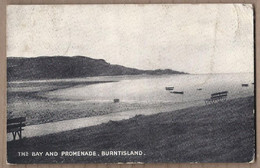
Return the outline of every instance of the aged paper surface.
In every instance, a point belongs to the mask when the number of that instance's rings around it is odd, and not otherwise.
[[[236,4],[158,5],[29,5],[25,6],[11,5],[7,7],[7,104],[7,151],[9,163],[117,163],[121,162],[150,163],[229,162],[253,162],[255,152],[255,137],[254,58],[253,7],[249,4]]]

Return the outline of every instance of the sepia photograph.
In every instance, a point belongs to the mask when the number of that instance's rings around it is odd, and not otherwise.
[[[14,164],[55,163],[253,163],[255,159],[255,92],[254,7],[250,4],[236,4],[128,4],[58,5],[7,5],[7,12],[7,130],[7,163]]]

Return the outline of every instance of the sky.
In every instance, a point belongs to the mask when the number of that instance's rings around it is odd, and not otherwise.
[[[226,73],[253,72],[254,65],[253,11],[251,5],[247,4],[177,4],[156,4],[152,5],[9,5],[7,9],[7,57],[69,56],[81,55],[97,59],[103,59],[112,64],[116,64],[141,69],[170,69],[192,73]]]

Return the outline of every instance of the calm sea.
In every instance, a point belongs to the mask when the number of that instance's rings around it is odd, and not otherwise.
[[[105,77],[96,77],[85,79],[72,79],[75,80],[92,80],[96,81],[113,80],[118,82],[104,83],[84,86],[84,85],[54,91],[46,93],[44,96],[48,97],[65,99],[89,101],[92,102],[100,102],[111,101],[116,98],[120,99],[121,102],[140,102],[149,103],[172,102],[183,102],[201,100],[209,98],[212,93],[224,91],[228,91],[228,97],[229,99],[249,96],[254,94],[254,73],[241,73],[239,74],[222,74],[188,75],[174,75],[152,76],[127,76]],[[174,87],[174,91],[183,91],[185,94],[174,94],[164,88],[167,87]],[[248,84],[248,87],[242,87],[242,84]]]

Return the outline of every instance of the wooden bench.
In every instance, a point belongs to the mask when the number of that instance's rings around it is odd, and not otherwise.
[[[26,126],[25,121],[26,121],[26,117],[18,117],[20,118],[16,118],[8,119],[7,122],[7,133],[12,133],[13,137],[13,140],[16,140],[16,135],[18,135],[19,139],[22,139],[22,133],[23,127],[25,127]]]
[[[220,102],[226,101],[227,96],[228,92],[229,91],[222,91],[224,92],[219,92],[211,94],[211,97],[210,98],[205,100],[205,104],[207,105],[208,104],[212,104]]]

